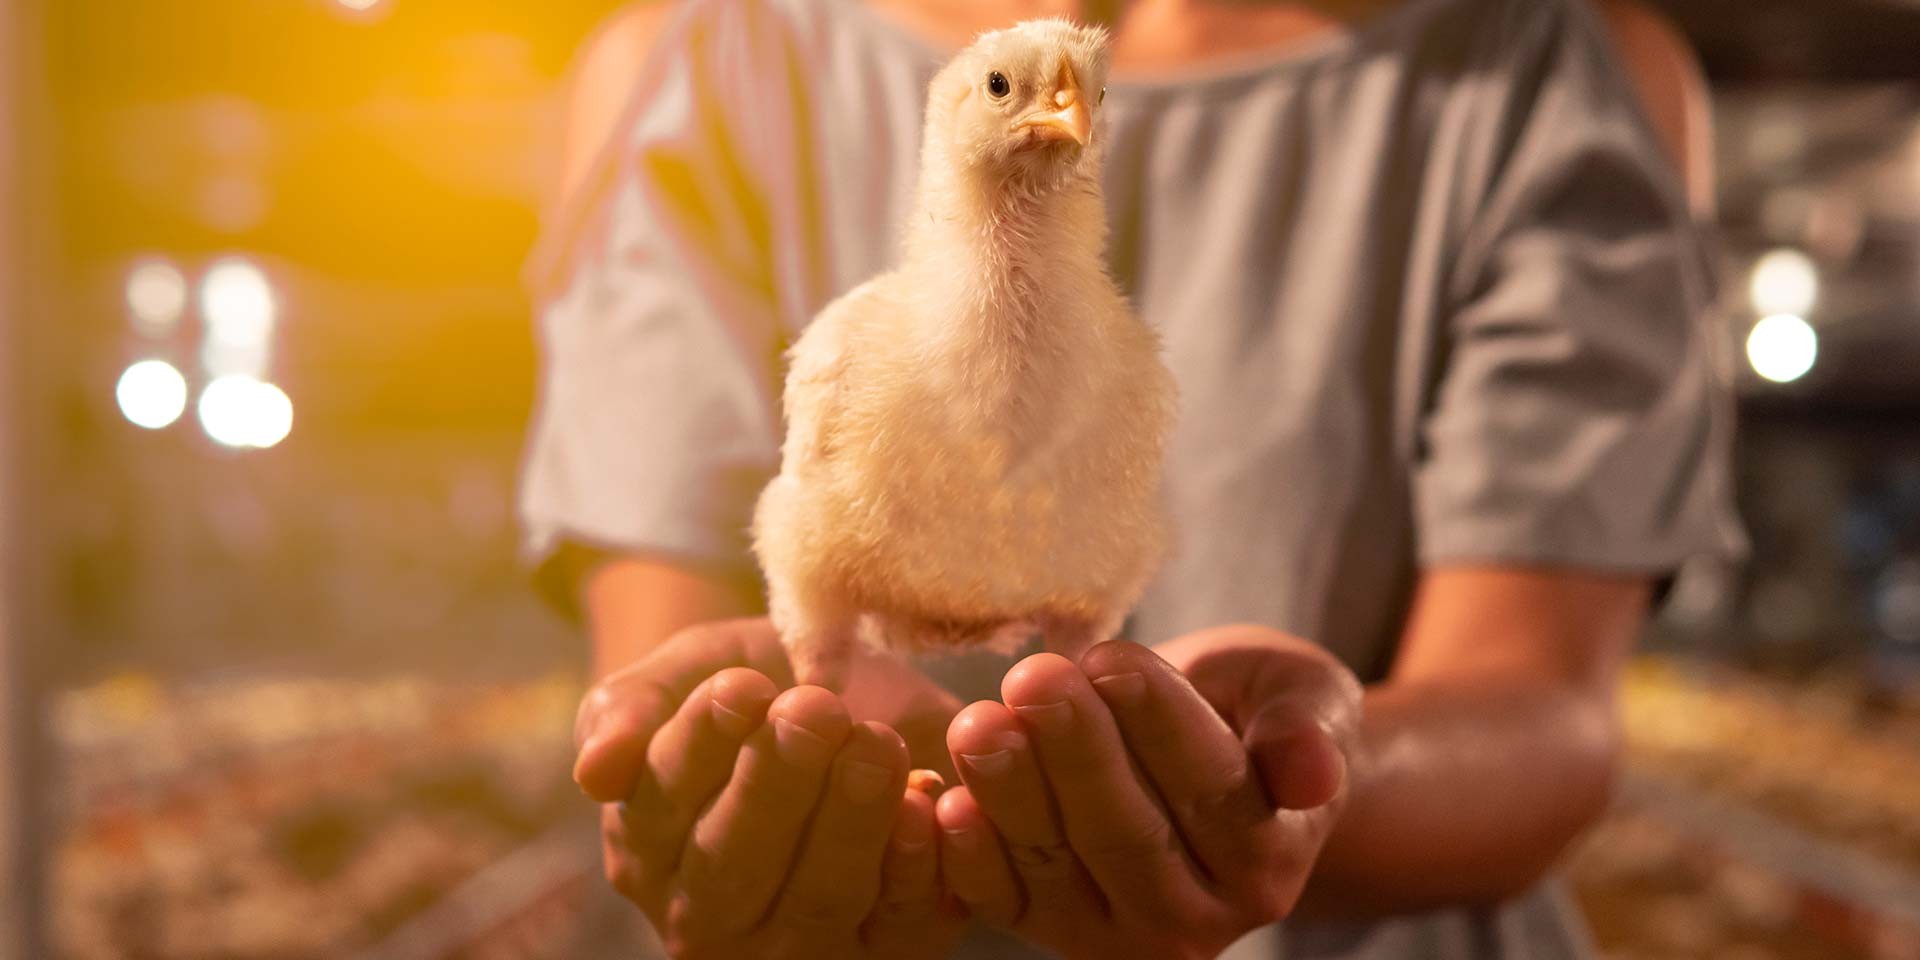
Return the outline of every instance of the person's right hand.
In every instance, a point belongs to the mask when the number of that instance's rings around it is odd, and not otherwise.
[[[616,888],[646,912],[675,957],[909,957],[938,954],[957,934],[959,923],[940,909],[932,798],[905,787],[909,758],[900,736],[883,723],[854,723],[839,697],[820,687],[793,687],[785,654],[771,626],[761,620],[704,625],[684,631],[634,665],[607,678],[587,694],[576,724],[576,782],[603,807],[603,850],[607,875]]]

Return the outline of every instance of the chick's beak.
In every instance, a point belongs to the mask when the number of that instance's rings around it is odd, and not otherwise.
[[[1023,119],[1018,126],[1031,131],[1036,138],[1042,140],[1072,140],[1083,147],[1090,141],[1092,130],[1092,116],[1069,65],[1063,61],[1052,99],[1055,110],[1038,112]]]

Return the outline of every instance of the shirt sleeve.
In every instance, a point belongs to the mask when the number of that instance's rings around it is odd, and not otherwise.
[[[796,118],[767,109],[767,103],[794,103],[795,94],[769,95],[785,49],[775,25],[754,4],[694,2],[658,40],[620,128],[578,199],[555,214],[529,269],[538,311],[539,393],[524,459],[519,502],[525,549],[545,593],[565,606],[572,600],[570,548],[656,554],[702,566],[751,570],[746,533],[755,496],[778,467],[777,373],[781,351],[817,292],[806,288],[817,273],[804,261],[817,247],[786,233],[798,195]]]
[[[1426,564],[1469,561],[1559,565],[1665,574],[1697,554],[1736,555],[1744,546],[1729,498],[1730,383],[1714,332],[1714,264],[1701,232],[1689,218],[1674,174],[1585,9],[1572,2],[1544,3],[1499,46],[1508,59],[1502,104],[1482,105],[1498,120],[1487,155],[1488,177],[1453,268],[1450,312],[1438,335],[1438,376],[1424,420],[1413,490],[1420,560]]]

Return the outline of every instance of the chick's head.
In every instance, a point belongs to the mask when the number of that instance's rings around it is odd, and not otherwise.
[[[1089,170],[1088,160],[1097,153],[1096,139],[1108,67],[1108,36],[1105,30],[1060,19],[1026,21],[1006,29],[985,33],[940,71],[930,87],[930,135],[944,138],[944,153],[964,170],[1026,181],[1030,187],[1059,182]]]

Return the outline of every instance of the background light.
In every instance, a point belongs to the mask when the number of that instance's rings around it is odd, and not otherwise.
[[[202,393],[197,406],[198,417],[204,431],[217,443],[234,448],[267,448],[278,444],[290,433],[293,414],[290,398],[276,386],[250,377],[234,375],[216,378]]]
[[[1818,298],[1819,282],[1817,267],[1807,255],[1797,250],[1782,248],[1767,253],[1756,262],[1750,280],[1749,293],[1755,311],[1762,315],[1783,314],[1808,315]]]
[[[258,266],[244,258],[234,257],[215,262],[201,283],[202,311],[213,332],[235,342],[262,342],[270,336],[274,320],[275,304],[271,284]]]
[[[164,259],[155,257],[136,261],[129,270],[125,282],[125,299],[135,331],[145,336],[158,338],[171,335],[185,311],[188,295],[187,280],[178,267]]]
[[[259,267],[246,258],[232,257],[215,262],[202,281],[201,308],[206,324],[206,338],[202,351],[202,362],[208,374],[217,378],[236,374],[257,379],[266,374],[277,307],[271,283]]]
[[[1817,357],[1818,337],[1813,328],[1801,317],[1789,314],[1776,314],[1756,322],[1746,341],[1746,351],[1751,366],[1758,375],[1773,382],[1786,383],[1799,379],[1811,369]]]
[[[362,12],[368,11],[380,5],[384,0],[334,0],[338,5],[351,11]]]
[[[187,403],[187,384],[184,377],[175,367],[163,360],[151,359],[134,363],[123,372],[116,386],[116,397],[121,411],[130,422],[148,429],[159,429],[174,423],[181,415]]]

